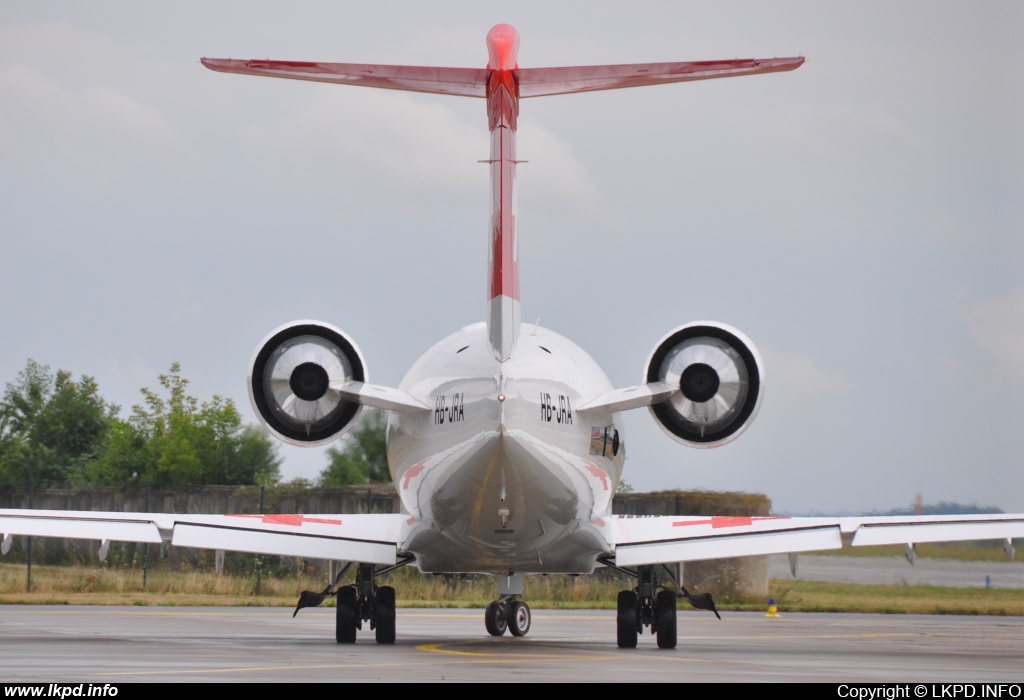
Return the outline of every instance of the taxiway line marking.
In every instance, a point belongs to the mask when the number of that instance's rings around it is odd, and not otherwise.
[[[447,654],[464,656],[485,657],[494,657],[494,653],[460,651],[443,649],[440,648],[442,643],[435,643],[433,644],[425,644],[416,646],[415,649],[418,651],[443,654]]]
[[[385,663],[301,665],[239,667],[204,669],[189,669],[154,671],[127,671],[94,673],[90,675],[100,677],[120,677],[165,675],[169,676],[241,672],[274,671],[298,671],[339,668],[343,669],[362,668],[379,668],[398,667],[407,668],[411,666],[434,667],[441,665],[475,665],[533,663],[539,661],[557,662],[561,661],[586,662],[614,660],[618,657],[607,656],[595,657],[573,657],[553,658],[549,656],[531,656],[511,658],[500,658],[472,660],[446,661],[442,663]]]

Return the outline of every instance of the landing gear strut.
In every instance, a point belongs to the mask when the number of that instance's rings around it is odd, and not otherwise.
[[[489,603],[485,610],[485,626],[489,634],[493,636],[503,636],[508,629],[513,636],[520,637],[524,636],[528,633],[531,623],[531,612],[529,606],[521,599],[522,593],[522,575],[510,571],[507,575],[502,575],[498,577],[499,598]]]

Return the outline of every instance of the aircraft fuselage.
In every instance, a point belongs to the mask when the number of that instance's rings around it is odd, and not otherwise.
[[[404,510],[410,517],[405,549],[416,554],[418,566],[424,571],[537,572],[590,573],[598,555],[611,549],[611,542],[603,518],[610,514],[612,498],[620,478],[625,454],[624,440],[610,413],[579,412],[574,408],[583,400],[611,390],[611,383],[593,359],[574,343],[548,329],[524,326],[509,360],[496,360],[483,322],[464,328],[433,346],[410,370],[399,388],[425,400],[434,410],[423,413],[392,413],[388,425],[388,457]]]

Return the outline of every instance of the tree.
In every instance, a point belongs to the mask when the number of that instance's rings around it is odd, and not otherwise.
[[[369,482],[390,483],[391,477],[386,454],[386,435],[387,419],[382,411],[369,409],[354,429],[343,438],[339,446],[330,448],[327,452],[329,464],[319,475],[319,485],[325,487],[337,487]]]
[[[189,381],[181,375],[180,364],[173,363],[168,374],[160,375],[159,383],[167,393],[166,397],[147,388],[142,389],[144,405],[135,405],[127,421],[116,421],[112,427],[105,452],[87,478],[91,483],[122,483],[131,481],[181,484],[266,485],[276,483],[279,478],[280,459],[276,452],[276,446],[261,429],[243,425],[233,401],[216,395],[209,401],[202,402],[187,393]]]
[[[69,371],[59,370],[54,377],[49,368],[29,358],[25,368],[13,382],[7,384],[0,406],[0,479],[8,483],[33,481],[42,486],[60,486],[80,481],[100,457],[119,407],[108,403],[101,397],[95,379],[83,375],[77,383]]]
[[[167,396],[142,388],[144,399],[126,420],[117,417],[120,408],[103,400],[93,377],[83,376],[76,383],[69,372],[61,370],[54,376],[48,367],[29,359],[26,368],[7,387],[0,405],[0,483],[26,484],[31,479],[39,487],[139,482],[192,484],[269,485],[278,481],[280,462],[275,445],[263,430],[243,425],[233,401],[217,396],[203,403],[187,393],[188,380],[182,377],[178,363],[158,379]]]
[[[259,429],[242,426],[241,417],[232,400],[214,395],[210,401],[202,402],[187,393],[188,380],[181,375],[180,364],[173,363],[168,374],[159,376],[160,384],[168,394],[166,398],[147,388],[142,389],[144,405],[135,405],[126,425],[114,430],[104,471],[106,477],[134,478],[162,483],[247,485],[275,483],[279,478],[280,459],[270,438]]]

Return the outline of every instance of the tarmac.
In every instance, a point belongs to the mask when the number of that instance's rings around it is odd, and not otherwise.
[[[679,648],[661,651],[649,634],[642,635],[637,649],[618,649],[615,643],[615,612],[534,610],[532,629],[525,638],[487,636],[481,610],[399,609],[395,645],[377,645],[370,630],[362,630],[355,645],[335,644],[333,609],[303,610],[295,620],[286,608],[169,608],[79,606],[0,606],[0,681],[114,683],[147,682],[459,681],[496,682],[806,681],[856,683],[1020,682],[1024,677],[1024,618],[786,613],[776,620],[760,614],[724,612],[721,622],[705,611],[679,611]]]

